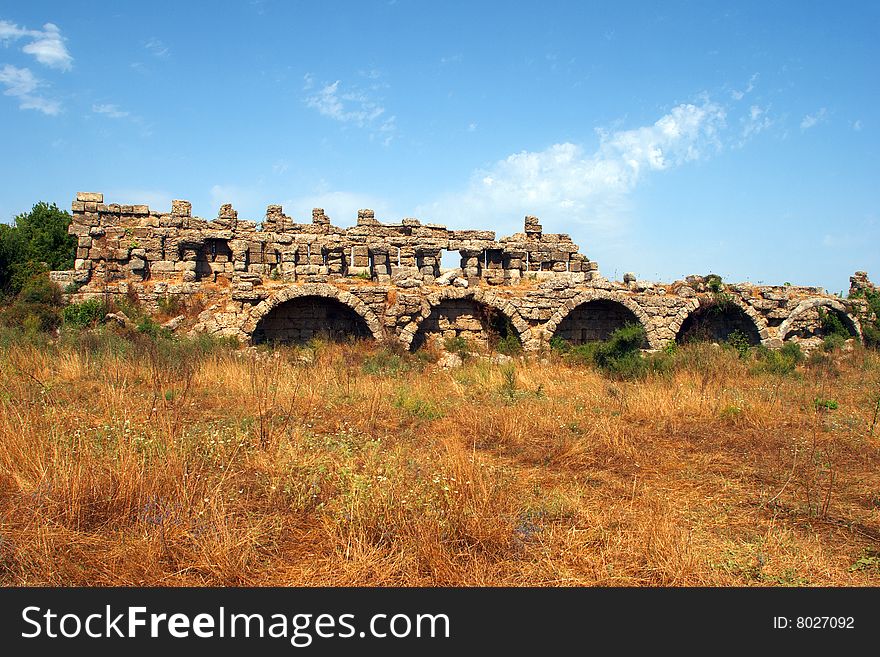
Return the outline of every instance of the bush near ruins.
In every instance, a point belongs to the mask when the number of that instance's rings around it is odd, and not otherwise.
[[[12,298],[22,290],[31,277],[53,270],[69,269],[73,268],[77,238],[66,233],[73,217],[67,212],[60,210],[56,205],[38,201],[30,211],[16,216],[13,225],[0,224],[0,298]]]

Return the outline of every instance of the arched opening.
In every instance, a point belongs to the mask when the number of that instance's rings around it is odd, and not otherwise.
[[[596,299],[582,303],[572,310],[559,324],[553,336],[561,338],[574,345],[590,342],[607,340],[613,332],[627,325],[641,324],[635,313],[623,304],[609,299]],[[643,343],[643,348],[648,348],[647,340]]]
[[[280,304],[267,313],[258,323],[252,337],[254,344],[270,343],[279,344],[303,344],[314,338],[341,341],[371,337],[371,333],[364,319],[348,306],[332,298],[312,295],[295,298]]]
[[[521,337],[509,318],[497,308],[469,298],[445,299],[434,305],[429,315],[421,322],[411,344],[411,350],[415,351],[436,341],[442,346],[453,340],[465,340],[474,347],[492,350],[498,348],[501,343],[515,340],[521,344]]]
[[[734,303],[714,302],[704,303],[685,319],[676,337],[676,342],[680,344],[703,341],[714,342],[726,342],[737,336],[743,336],[749,345],[758,345],[761,341],[759,331],[754,321],[744,310]]]
[[[844,312],[827,305],[819,305],[807,309],[793,317],[788,325],[784,339],[796,337],[801,339],[818,338],[823,338],[833,335],[839,335],[844,338],[859,337],[859,333],[852,318]]]

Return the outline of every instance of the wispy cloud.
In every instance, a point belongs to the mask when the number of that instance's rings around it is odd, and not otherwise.
[[[750,139],[756,136],[773,125],[775,121],[768,114],[768,108],[763,108],[757,105],[752,105],[747,115],[741,117],[740,121],[742,125],[741,135],[741,139],[737,146],[742,146]]]
[[[460,53],[456,53],[448,56],[442,56],[439,61],[441,65],[453,64],[463,62],[463,55]]]
[[[4,20],[0,22],[0,41],[14,41],[24,38],[30,41],[21,48],[23,52],[34,57],[38,62],[49,67],[67,71],[72,67],[73,58],[66,48],[65,41],[58,26],[52,23],[44,24],[42,30],[30,30]]]
[[[0,68],[0,83],[6,87],[4,95],[18,99],[20,109],[31,109],[39,111],[47,115],[58,115],[61,110],[61,103],[53,99],[49,99],[35,93],[38,89],[46,84],[40,80],[28,68],[20,68],[7,64]]]
[[[372,138],[379,137],[386,146],[392,141],[396,131],[396,116],[386,116],[386,110],[379,99],[372,97],[364,91],[356,87],[348,88],[343,87],[341,80],[324,84],[316,89],[313,75],[305,74],[303,90],[309,92],[305,99],[306,105],[324,116],[344,124],[369,129]],[[379,77],[376,71],[370,71],[369,79],[375,80]],[[374,90],[377,86],[371,85]]]
[[[721,148],[719,132],[726,124],[726,109],[704,98],[701,104],[680,104],[649,126],[611,132],[599,130],[599,146],[593,153],[587,153],[583,146],[567,142],[554,144],[542,151],[522,151],[475,172],[467,188],[418,209],[419,215],[434,220],[448,220],[459,223],[489,221],[499,230],[512,232],[520,229],[521,218],[526,214],[537,214],[553,223],[579,223],[589,225],[610,234],[620,227],[621,217],[620,209],[625,206],[627,197],[647,174],[667,170],[707,157]],[[506,218],[499,226],[498,217]]]
[[[759,77],[759,73],[756,73],[751,76],[745,89],[743,90],[737,90],[735,89],[730,92],[731,96],[734,100],[739,101],[754,90],[756,84]]]
[[[94,114],[113,120],[121,121],[138,127],[141,137],[151,137],[153,133],[152,129],[152,125],[149,124],[140,116],[111,103],[94,103],[91,109]]]
[[[97,114],[101,114],[113,119],[119,119],[127,117],[131,114],[127,111],[124,111],[118,108],[118,106],[114,104],[93,104],[92,111]]]
[[[860,119],[856,120],[852,123],[852,129],[856,131],[861,131],[863,126],[862,122]]]
[[[161,58],[169,57],[170,51],[168,46],[158,38],[153,37],[144,44],[145,49],[155,56]]]
[[[805,115],[800,124],[801,130],[807,130],[826,120],[827,116],[827,109],[823,107],[819,109],[816,113]]]

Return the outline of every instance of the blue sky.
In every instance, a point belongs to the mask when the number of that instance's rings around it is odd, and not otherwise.
[[[716,272],[731,281],[822,285],[833,292],[847,289],[851,272],[863,268],[880,280],[880,76],[880,2],[412,2],[160,2],[3,2],[0,6],[0,219],[7,221],[44,199],[67,209],[76,191],[103,191],[108,202],[141,203],[168,209],[172,198],[190,199],[198,216],[215,217],[221,203],[232,202],[242,218],[261,220],[269,203],[282,203],[287,214],[306,222],[314,206],[322,206],[338,225],[353,225],[358,208],[370,207],[386,222],[410,216],[455,227],[489,228],[503,235],[521,231],[524,214],[541,216],[545,232],[568,232],[609,279],[633,270],[642,278],[670,281],[691,273]]]

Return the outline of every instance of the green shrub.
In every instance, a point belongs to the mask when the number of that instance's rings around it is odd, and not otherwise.
[[[756,364],[752,369],[752,373],[767,373],[782,376],[790,375],[795,372],[797,365],[804,360],[804,354],[797,343],[786,343],[780,350],[772,350],[762,345],[755,348]]]
[[[43,272],[32,276],[25,281],[12,303],[0,312],[0,323],[7,327],[25,330],[30,333],[42,331],[46,332],[55,330],[62,323],[59,308],[62,299],[61,292],[57,285],[50,280],[47,273]]]
[[[362,371],[366,374],[384,374],[393,376],[410,370],[417,366],[421,367],[421,361],[418,361],[408,353],[400,353],[394,348],[382,347],[375,352],[368,355],[363,361],[361,367]]]
[[[601,368],[613,368],[614,361],[628,358],[634,354],[641,355],[640,349],[646,340],[645,329],[639,324],[629,324],[613,332],[608,339],[598,346],[594,358],[597,365]]]
[[[108,311],[106,304],[102,301],[97,299],[89,299],[80,303],[73,303],[66,306],[62,312],[63,324],[79,327],[93,326],[102,320]]]
[[[722,283],[722,279],[720,275],[714,274],[710,274],[705,277],[706,284],[709,291],[716,294],[721,293],[723,288]]]
[[[460,335],[453,337],[449,337],[444,340],[444,346],[445,350],[451,353],[457,354],[462,360],[466,360],[471,354],[470,346],[466,338]]]
[[[846,338],[837,333],[831,333],[824,338],[822,346],[822,350],[829,353],[840,349],[845,345]]]
[[[629,324],[613,332],[607,340],[590,342],[579,345],[561,344],[557,341],[555,349],[563,353],[565,361],[573,365],[594,365],[610,377],[620,379],[633,379],[643,377],[649,370],[648,361],[642,356],[641,349],[646,340],[645,329],[639,324]]]
[[[170,339],[173,335],[171,331],[163,327],[154,320],[148,316],[143,316],[137,324],[137,331],[152,338],[159,338]]]
[[[749,354],[751,346],[748,336],[742,331],[737,329],[731,332],[726,339],[726,343],[738,353],[739,357],[744,359]]]
[[[566,340],[560,336],[554,336],[549,340],[549,345],[552,352],[558,354],[564,354],[571,350],[572,345]]]
[[[68,269],[73,268],[77,237],[66,233],[72,219],[70,214],[44,202],[37,202],[30,211],[16,216],[14,226],[0,224],[0,295],[7,297],[16,296],[34,275],[52,270]]]
[[[517,355],[522,352],[522,344],[519,338],[514,332],[506,336],[499,338],[495,346],[496,351],[503,354],[511,356]]]
[[[823,332],[826,336],[840,336],[845,340],[851,335],[836,312],[829,312],[822,308],[818,308],[819,321]]]

